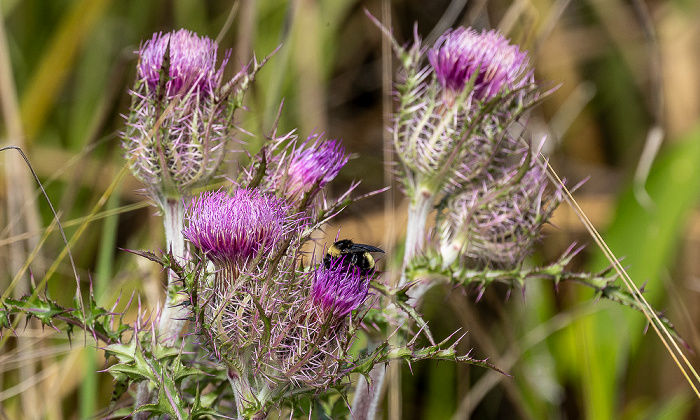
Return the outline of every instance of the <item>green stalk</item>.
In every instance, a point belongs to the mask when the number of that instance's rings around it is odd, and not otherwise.
[[[189,311],[180,305],[185,297],[179,292],[180,288],[176,281],[175,272],[169,271],[166,299],[159,321],[159,335],[162,343],[167,346],[173,346],[176,342],[183,327],[189,315]],[[184,226],[184,205],[181,198],[170,198],[165,201],[163,222],[166,236],[166,250],[171,253],[177,259],[182,259],[185,255],[185,246],[184,237],[182,233]]]
[[[102,227],[102,231],[98,255],[98,261],[93,286],[93,292],[96,300],[99,304],[107,288],[108,281],[113,276],[114,258],[118,221],[118,214],[105,218]],[[80,418],[92,418],[97,411],[98,391],[97,358],[96,352],[90,351],[85,353],[85,374],[79,391],[80,407]],[[119,205],[119,191],[115,190],[106,203],[106,211],[116,209]]]
[[[414,193],[415,194],[410,203],[408,210],[407,231],[405,241],[405,250],[401,277],[398,287],[403,287],[408,281],[406,270],[409,264],[413,258],[422,247],[425,239],[425,231],[429,214],[433,207],[435,195],[428,189],[422,188],[419,183]],[[370,387],[364,376],[360,376],[357,382],[355,396],[353,402],[353,417],[362,420],[373,420],[376,414],[387,369],[386,363],[377,363],[368,374],[372,383]],[[420,299],[429,286],[421,288],[420,295],[411,295],[416,299]],[[373,350],[379,343],[368,343],[368,349]],[[402,313],[395,313],[393,317],[402,317]]]

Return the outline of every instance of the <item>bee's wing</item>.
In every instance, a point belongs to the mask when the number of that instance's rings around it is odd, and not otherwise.
[[[364,244],[360,244],[354,243],[352,247],[351,248],[352,251],[361,251],[374,252],[385,253],[382,249],[369,245]]]

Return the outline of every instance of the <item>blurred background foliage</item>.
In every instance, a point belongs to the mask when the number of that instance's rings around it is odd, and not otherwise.
[[[122,295],[118,309],[136,291],[144,308],[154,308],[162,297],[164,276],[156,265],[118,249],[155,249],[164,245],[160,219],[130,175],[112,186],[124,163],[118,139],[135,70],[135,49],[155,32],[185,28],[219,40],[222,50],[232,50],[229,72],[282,46],[259,76],[248,98],[249,112],[240,113],[241,141],[252,152],[272,127],[283,97],[280,131],[296,128],[302,138],[317,131],[342,140],[354,157],[335,181],[342,184],[361,179],[363,193],[391,184],[385,147],[388,84],[385,77],[393,62],[383,47],[382,33],[365,17],[365,8],[391,26],[399,42],[410,42],[414,29],[429,43],[448,27],[459,25],[498,29],[530,52],[537,79],[561,86],[531,117],[532,138],[547,136],[546,150],[556,169],[572,186],[589,177],[575,196],[638,285],[646,284],[647,296],[655,307],[665,310],[692,349],[700,349],[697,322],[700,316],[700,215],[697,208],[700,179],[700,3],[688,0],[574,1],[542,0],[331,1],[73,0],[0,0],[0,87],[2,144],[22,146],[64,222],[85,291],[91,281],[99,302],[106,306]],[[458,329],[468,332],[460,347],[512,374],[509,378],[483,369],[441,362],[392,367],[383,416],[388,419],[679,419],[700,417],[700,405],[655,335],[646,333],[643,315],[598,299],[578,286],[531,283],[523,293],[492,287],[478,302],[473,291],[443,288],[430,293],[422,307],[435,333],[444,337]],[[18,337],[5,333],[0,350],[0,419],[69,419],[98,417],[109,404],[112,382],[108,374],[95,373],[106,365],[93,340],[78,332],[70,343],[64,335],[29,323],[18,328]],[[0,167],[0,290],[11,295],[27,294],[32,284],[43,286],[54,299],[69,304],[76,285],[58,233],[50,230],[51,215],[18,153],[5,150]],[[397,189],[352,207],[325,232],[331,239],[342,226],[342,236],[389,249],[385,264],[390,270],[405,219],[403,197]],[[554,260],[572,241],[588,245],[575,261],[576,269],[595,270],[608,266],[570,208],[563,203],[533,262]],[[664,140],[656,157],[654,138]],[[229,173],[234,174],[238,165],[232,160]]]

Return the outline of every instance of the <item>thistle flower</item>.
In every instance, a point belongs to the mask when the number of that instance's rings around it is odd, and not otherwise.
[[[473,182],[498,154],[510,125],[520,120],[525,109],[540,97],[528,66],[528,56],[495,31],[477,33],[474,29],[458,28],[444,33],[424,56],[423,49],[410,49],[416,57],[408,61],[416,67],[407,69],[406,81],[398,87],[400,107],[394,125],[394,144],[401,162],[402,176],[408,195],[421,206],[420,195],[431,201],[440,194],[449,195],[463,188],[468,182]],[[422,68],[417,67],[427,57],[429,64]],[[488,107],[480,106],[485,101],[493,102]]]
[[[190,203],[185,215],[188,225],[183,231],[184,236],[196,247],[202,251],[211,261],[220,266],[229,266],[242,263],[260,253],[267,254],[281,241],[291,228],[292,220],[289,214],[289,207],[281,198],[263,194],[257,190],[237,189],[231,196],[222,190],[202,193]]]
[[[511,45],[501,34],[494,30],[483,31],[479,34],[474,29],[461,27],[454,30],[449,30],[442,35],[428,52],[428,58],[438,80],[442,87],[447,90],[448,95],[453,97],[462,92],[468,82],[474,77],[473,93],[478,100],[489,100],[499,93],[503,89],[512,90],[530,82],[531,72],[526,74],[528,59],[527,52],[521,52],[517,46]]]
[[[311,289],[311,299],[314,305],[321,309],[322,313],[327,314],[335,320],[342,320],[351,312],[363,304],[368,295],[369,280],[368,276],[363,276],[360,269],[348,269],[347,264],[343,264],[342,259],[338,259],[334,264],[327,268],[322,263],[314,273],[313,283]]]
[[[289,205],[281,198],[263,193],[258,190],[238,189],[230,195],[222,190],[202,193],[189,204],[185,214],[188,225],[183,231],[183,235],[213,263],[216,269],[212,276],[204,279],[199,286],[199,304],[202,309],[202,322],[198,331],[208,349],[219,358],[238,365],[244,345],[256,344],[265,331],[265,325],[255,301],[264,308],[263,313],[274,313],[280,299],[274,296],[282,290],[274,286],[272,295],[262,299],[268,276],[277,277],[281,275],[279,268],[270,266],[271,255],[279,251],[284,239],[300,224],[294,215],[289,215]],[[257,256],[269,256],[257,260]],[[255,266],[252,261],[260,261]]]
[[[297,204],[307,195],[309,199],[307,206],[314,196],[338,175],[343,166],[347,163],[348,159],[341,141],[334,139],[328,140],[323,138],[322,134],[311,134],[301,145],[296,135],[294,131],[273,138],[269,147],[263,151],[265,158],[265,176],[261,179],[259,189],[281,195],[291,203]],[[244,185],[249,184],[258,175],[251,166],[244,174]]]
[[[340,140],[324,140],[322,135],[311,134],[302,146],[295,148],[290,157],[284,189],[286,195],[292,202],[300,199],[307,193],[313,194],[334,179],[338,174],[341,168],[346,164],[348,159]]]
[[[186,193],[191,187],[206,182],[214,175],[225,155],[225,142],[232,128],[232,115],[236,105],[225,101],[227,95],[222,93],[222,73],[228,59],[228,52],[217,69],[217,58],[218,44],[207,37],[201,37],[184,29],[166,34],[158,33],[143,44],[138,52],[137,79],[131,92],[132,102],[127,118],[127,128],[122,134],[124,147],[130,168],[134,175],[143,182],[156,201],[160,204],[169,197],[178,197]]]
[[[335,381],[346,358],[348,350],[354,340],[354,335],[348,332],[347,316],[364,303],[368,296],[369,278],[358,270],[348,270],[348,266],[338,263],[327,267],[322,263],[314,270],[300,274],[309,289],[304,299],[293,301],[288,310],[273,326],[270,348],[263,356],[267,372],[274,372],[273,381],[278,384],[290,382],[296,386],[301,384],[315,388],[321,388]]]
[[[160,33],[154,34],[152,38],[144,43],[140,49],[139,54],[140,59],[137,66],[138,78],[144,81],[150,91],[156,92],[161,81],[161,72],[166,51],[170,50],[168,74],[165,83],[165,96],[172,98],[177,95],[186,95],[190,90],[198,91],[205,95],[212,95],[220,83],[224,66],[227,61],[226,57],[220,68],[216,68],[218,44],[207,37],[199,37],[192,32],[182,29],[181,30],[165,34]]]

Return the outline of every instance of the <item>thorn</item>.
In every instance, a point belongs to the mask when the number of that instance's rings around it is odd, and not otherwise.
[[[477,303],[481,300],[485,292],[485,288],[481,286],[480,285],[478,289],[479,291],[478,295],[475,301]]]
[[[641,287],[638,288],[640,294],[642,294],[646,291],[646,287],[648,282],[648,280],[644,282]]]

